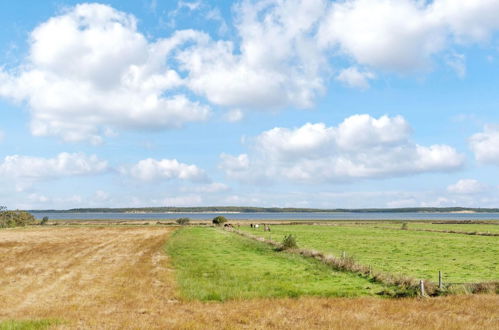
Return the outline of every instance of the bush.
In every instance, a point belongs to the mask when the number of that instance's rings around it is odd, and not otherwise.
[[[180,218],[176,220],[176,223],[180,225],[188,225],[190,223],[190,219],[188,218]]]
[[[296,237],[291,234],[290,234],[286,236],[285,236],[282,242],[282,248],[283,250],[287,249],[291,249],[298,248],[296,241]]]
[[[213,217],[212,223],[216,225],[221,225],[226,222],[229,221],[223,216],[218,216],[214,218]]]
[[[0,228],[10,228],[20,226],[24,226],[34,224],[35,220],[34,216],[27,212],[23,211],[7,211],[5,207],[0,207]]]
[[[40,225],[46,225],[49,219],[47,216],[44,216],[40,223]]]
[[[401,227],[402,230],[408,230],[408,224],[405,222],[404,222]]]

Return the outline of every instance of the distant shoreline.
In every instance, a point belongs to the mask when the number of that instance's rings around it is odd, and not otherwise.
[[[154,207],[132,208],[81,208],[62,210],[49,209],[47,210],[27,210],[28,212],[37,213],[64,213],[68,214],[95,213],[144,214],[211,214],[215,213],[224,214],[245,214],[268,213],[308,213],[312,214],[317,213],[346,214],[365,213],[402,213],[425,214],[476,214],[499,213],[499,208],[466,208],[460,207],[438,208],[427,207],[423,208],[376,208],[354,209],[324,209],[302,208],[275,208],[253,207],[223,207]]]

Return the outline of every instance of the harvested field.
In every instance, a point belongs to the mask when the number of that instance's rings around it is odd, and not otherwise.
[[[401,300],[372,298],[336,298],[258,299],[211,303],[184,301],[178,298],[168,258],[163,253],[163,245],[174,228],[158,226],[124,227],[59,227],[0,230],[0,320],[37,320],[44,319],[59,320],[63,323],[54,323],[56,328],[106,328],[110,329],[169,328],[306,328],[390,329],[411,328],[493,329],[499,327],[499,295],[456,296],[433,299],[405,299]]]

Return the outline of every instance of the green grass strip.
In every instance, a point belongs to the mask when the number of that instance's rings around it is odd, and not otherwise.
[[[0,330],[38,330],[47,329],[54,325],[62,324],[57,320],[44,319],[42,320],[12,320],[0,321]]]
[[[354,274],[335,271],[319,261],[293,254],[274,251],[270,246],[227,232],[212,228],[190,227],[178,230],[172,234],[166,246],[167,253],[171,256],[182,295],[188,299],[211,300],[223,301],[231,299],[244,299],[261,297],[336,296],[346,297],[365,296],[372,296],[382,291],[386,291],[386,287]]]

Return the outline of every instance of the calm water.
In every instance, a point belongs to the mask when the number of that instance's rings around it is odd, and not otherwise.
[[[487,220],[492,219],[499,220],[499,213],[473,213],[469,214],[457,213],[349,213],[331,212],[309,213],[310,212],[296,213],[146,213],[142,214],[126,213],[56,213],[32,212],[37,219],[41,219],[47,215],[51,220],[64,219],[78,219],[82,220],[101,219],[107,219],[116,220],[120,219],[139,220],[158,220],[175,219],[183,217],[187,217],[194,220],[210,220],[216,216],[222,215],[229,219],[240,220],[311,220],[406,220]]]

